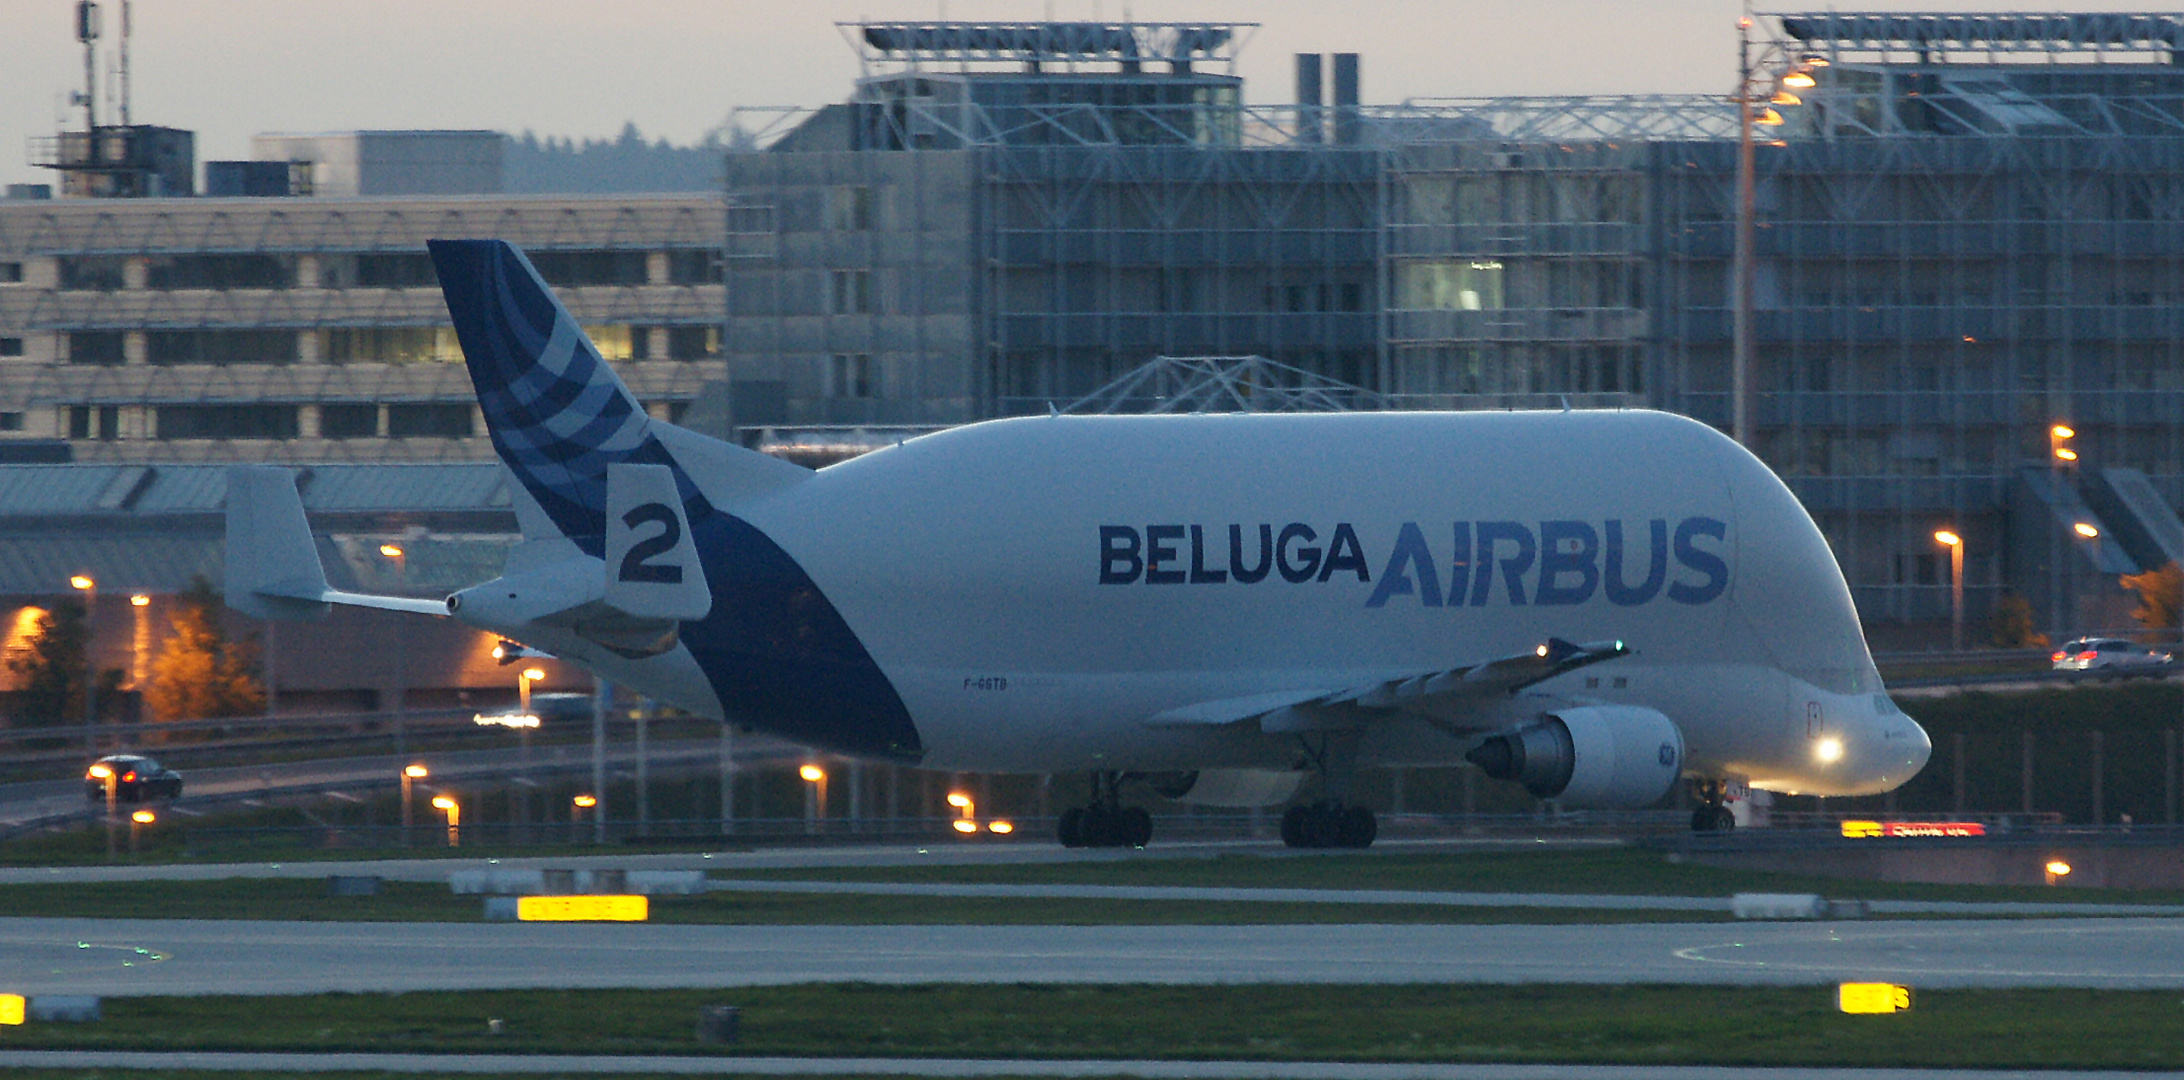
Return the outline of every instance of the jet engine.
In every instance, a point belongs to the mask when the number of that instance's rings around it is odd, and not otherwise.
[[[1564,709],[1543,715],[1535,722],[1488,737],[1466,757],[1490,777],[1517,781],[1536,797],[1560,799],[1565,805],[1582,808],[1632,808],[1650,805],[1669,792],[1681,773],[1684,748],[1683,737],[1674,722],[1657,710],[1637,706],[1592,706]]]
[[[1164,774],[1150,780],[1153,790],[1164,797],[1188,804],[1243,808],[1272,806],[1288,802],[1301,786],[1306,776],[1305,772],[1249,769],[1207,769],[1186,773]]]

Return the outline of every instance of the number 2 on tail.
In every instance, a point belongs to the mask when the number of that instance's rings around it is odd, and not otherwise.
[[[663,528],[659,534],[637,542],[628,550],[619,567],[619,580],[627,582],[679,584],[684,580],[682,566],[672,564],[654,564],[649,561],[672,551],[682,540],[682,527],[676,514],[666,504],[654,502],[638,505],[626,513],[621,520],[633,531],[642,524],[657,523]]]

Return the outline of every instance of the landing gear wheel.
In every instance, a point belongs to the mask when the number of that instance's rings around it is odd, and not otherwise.
[[[1115,816],[1115,846],[1142,848],[1149,843],[1153,830],[1151,817],[1148,811],[1142,807],[1128,807]]]
[[[1736,821],[1733,812],[1725,806],[1714,809],[1714,831],[1718,833],[1727,833],[1733,831],[1736,827]]]
[[[1368,848],[1377,836],[1377,818],[1370,809],[1360,806],[1348,806],[1338,802],[1325,801],[1314,804],[1291,806],[1284,814],[1281,830],[1285,844],[1296,849]]]
[[[1073,807],[1064,811],[1060,817],[1057,829],[1059,843],[1066,848],[1081,848],[1087,846],[1083,829],[1086,812],[1084,808]]]
[[[1362,849],[1370,847],[1377,835],[1377,817],[1369,808],[1353,805],[1343,812],[1339,834],[1340,847]]]

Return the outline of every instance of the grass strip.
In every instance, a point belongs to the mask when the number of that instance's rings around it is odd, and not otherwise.
[[[114,998],[98,1025],[34,1024],[0,1031],[0,1047],[128,1049],[837,1056],[1530,1063],[1751,1066],[2166,1069],[2184,1067],[2184,1002],[2175,991],[1941,990],[1918,992],[1912,1011],[1889,1016],[1847,1016],[1835,1011],[1832,986],[1786,987],[1393,985],[1389,986],[937,985],[897,986],[827,984],[706,990],[517,991],[324,995],[270,998],[211,996]],[[705,1046],[694,1038],[698,1008],[731,1003],[742,1009],[741,1042],[730,1048]],[[503,1020],[503,1035],[487,1033],[492,1018]]]
[[[1458,907],[1444,905],[1212,902],[876,896],[822,894],[717,892],[695,897],[658,897],[651,906],[651,922],[674,924],[751,925],[1239,925],[1347,923],[1450,924],[1681,922],[1726,920],[1727,913],[1656,911]],[[445,884],[387,881],[377,896],[331,897],[320,879],[231,879],[196,881],[0,885],[0,915],[23,917],[206,919],[367,922],[482,922],[482,898],[452,895]]]
[[[1884,882],[1756,871],[1671,861],[1663,852],[1634,845],[1422,854],[1373,853],[1301,855],[1236,854],[1045,863],[808,868],[722,871],[718,876],[751,879],[926,883],[1365,889],[1726,897],[1737,892],[1816,893],[1834,898],[1998,902],[2184,904],[2184,891],[1953,885]]]

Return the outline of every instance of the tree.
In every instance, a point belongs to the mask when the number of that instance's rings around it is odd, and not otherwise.
[[[2023,598],[2013,594],[2004,594],[1998,602],[1992,620],[1992,643],[1999,648],[2046,648],[2050,638],[2034,631],[2031,605]]]
[[[15,713],[17,721],[27,726],[64,726],[81,722],[86,636],[85,610],[80,600],[69,598],[60,601],[37,619],[35,632],[26,640],[23,652],[6,660],[6,666],[18,682]]]
[[[2179,626],[2180,606],[2184,606],[2184,571],[2173,560],[2157,568],[2135,575],[2123,575],[2119,582],[2125,589],[2138,593],[2141,605],[2131,613],[2141,625],[2155,632],[2156,640],[2166,640]]]
[[[249,715],[263,711],[265,699],[255,640],[228,640],[219,617],[225,605],[206,580],[198,577],[182,595],[169,618],[170,630],[150,668],[150,679],[143,696],[155,719],[164,721]]]

